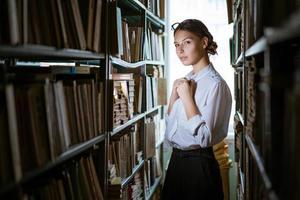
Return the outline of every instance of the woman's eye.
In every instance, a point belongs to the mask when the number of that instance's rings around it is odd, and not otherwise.
[[[175,47],[178,47],[179,45],[180,44],[175,44]]]

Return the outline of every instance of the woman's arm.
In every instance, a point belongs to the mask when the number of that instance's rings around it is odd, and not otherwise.
[[[196,87],[195,82],[191,82],[191,84],[190,85],[188,81],[186,81],[180,85],[177,89],[178,96],[180,97],[183,103],[186,113],[188,119],[190,119],[196,115],[200,114],[200,112],[195,102],[194,98],[194,94]]]
[[[206,147],[216,143],[223,139],[227,134],[232,101],[230,92],[228,88],[225,83],[216,83],[211,89],[210,93],[209,93],[206,106],[202,108],[201,112],[195,110],[199,109],[194,100],[192,103],[190,95],[187,89],[184,85],[178,88],[178,93],[183,102],[188,119],[188,120],[184,125],[189,132],[188,134],[193,135],[195,139],[202,147]]]

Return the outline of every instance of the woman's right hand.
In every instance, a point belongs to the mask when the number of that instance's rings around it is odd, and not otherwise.
[[[178,79],[176,79],[173,84],[172,94],[171,95],[171,99],[169,100],[174,101],[176,101],[179,97],[178,92],[177,94],[177,89],[179,85],[187,81],[186,79],[182,78]]]
[[[178,92],[177,94],[177,89],[179,86],[180,85],[186,81],[187,81],[186,79],[182,78],[178,79],[176,79],[173,84],[172,94],[171,94],[168,110],[168,114],[170,114],[174,103],[179,97]]]

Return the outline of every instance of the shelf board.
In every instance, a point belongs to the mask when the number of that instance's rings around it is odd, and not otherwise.
[[[241,53],[235,62],[234,65],[237,66],[243,61],[243,53]]]
[[[150,188],[150,193],[148,195],[144,195],[146,196],[146,200],[151,200],[152,197],[154,193],[158,187],[161,181],[162,177],[161,176],[157,178],[156,178],[154,183]]]
[[[266,191],[271,191],[272,187],[271,181],[270,180],[265,170],[262,158],[259,153],[254,143],[248,134],[245,134],[245,138],[246,142],[255,161],[258,169],[260,173],[266,189]]]
[[[145,7],[142,3],[137,0],[120,0],[122,1],[117,1],[117,6],[123,11],[121,11],[124,16],[129,17],[137,16],[142,17],[144,12],[145,12]]]
[[[151,12],[148,10],[146,10],[146,15],[147,17],[152,23],[158,27],[163,28],[164,28],[166,24],[165,23],[162,19],[155,15]]]
[[[264,37],[261,38],[253,44],[250,48],[246,50],[245,55],[245,57],[249,57],[263,52],[266,50],[267,46],[267,39]]]
[[[118,58],[111,56],[110,55],[110,59],[112,63],[112,64],[120,66],[126,68],[135,68],[145,65],[164,65],[164,62],[162,61],[158,61],[146,60],[133,63],[130,63],[119,58]]]
[[[52,162],[50,162],[46,164],[42,168],[34,170],[33,171],[26,174],[24,176],[19,182],[10,184],[7,187],[1,188],[0,192],[0,196],[13,190],[20,186],[26,185],[27,184],[48,173],[64,164],[66,161],[70,160],[88,149],[101,142],[105,140],[105,135],[103,134],[101,135],[96,137],[88,141],[75,145],[71,147],[65,152],[63,153],[59,156]]]
[[[133,5],[142,10],[146,10],[146,9],[145,5],[141,2],[137,0],[128,0],[128,2],[129,2]]]
[[[137,121],[150,114],[161,108],[162,106],[158,105],[160,106],[157,106],[143,113],[136,115],[131,119],[124,124],[117,127],[113,129],[113,131],[111,133],[111,137],[123,130],[129,126],[137,122]]]
[[[245,125],[243,116],[242,115],[239,111],[237,111],[237,115],[239,118],[239,119],[241,122],[243,126]]]
[[[140,5],[138,6],[142,8],[142,9],[146,10],[146,7],[145,6],[141,1],[137,0],[130,0],[133,2],[138,5]]]
[[[140,114],[136,115],[131,119],[124,124],[117,127],[113,129],[113,131],[111,133],[111,137],[123,130],[131,125],[135,123],[139,120],[143,118],[145,116],[144,112],[143,114]]]
[[[26,45],[16,46],[0,45],[0,57],[4,58],[13,57],[11,58],[42,59],[95,59],[104,59],[106,55],[102,54],[99,54],[88,51],[79,50],[73,49],[58,49],[54,47],[39,45]]]
[[[121,188],[125,188],[123,187],[126,186],[134,177],[137,172],[142,168],[144,164],[144,160],[140,162],[133,170],[132,174],[123,180],[122,179]]]
[[[157,106],[152,108],[145,112],[145,115],[147,115],[151,114],[156,111],[160,109],[161,108],[163,107],[160,105]]]

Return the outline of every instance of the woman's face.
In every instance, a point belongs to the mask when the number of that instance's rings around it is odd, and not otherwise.
[[[207,52],[205,51],[206,45],[206,43],[202,37],[202,39],[193,33],[186,31],[182,30],[178,30],[175,34],[174,39],[174,44],[176,49],[176,53],[178,57],[183,64],[184,65],[193,65],[199,62]]]

